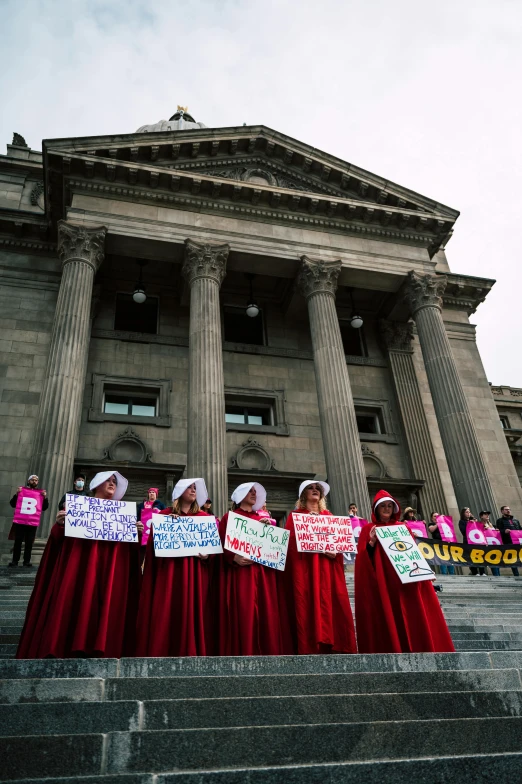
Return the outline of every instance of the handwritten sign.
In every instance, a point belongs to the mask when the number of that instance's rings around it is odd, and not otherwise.
[[[135,503],[110,499],[104,499],[72,494],[66,494],[65,536],[95,541],[138,543],[138,534],[136,526],[137,512]]]
[[[180,516],[152,514],[152,525],[154,544],[155,557],[177,557],[218,554],[223,552],[222,546],[215,516]]]
[[[299,552],[322,553],[328,552],[335,553],[354,553],[356,548],[351,521],[351,517],[338,517],[331,515],[314,515],[292,512],[297,549]]]
[[[290,531],[259,522],[234,512],[229,512],[225,541],[225,549],[262,565],[283,571],[285,567]]]
[[[434,574],[416,544],[408,529],[404,524],[385,526],[376,526],[376,534],[381,545],[403,584],[414,583],[432,579]]]

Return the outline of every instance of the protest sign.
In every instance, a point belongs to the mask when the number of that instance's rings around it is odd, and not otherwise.
[[[486,540],[486,545],[503,545],[502,535],[500,531],[496,529],[484,528],[484,533]]]
[[[458,541],[457,537],[455,533],[454,524],[451,516],[440,515],[436,518],[439,530],[442,541],[454,543]]]
[[[503,567],[522,566],[522,541],[511,546],[507,545],[498,546],[476,545],[460,543],[454,544],[440,542],[428,539],[417,539],[417,546],[428,563],[437,565],[474,566],[496,566]]]
[[[140,521],[144,524],[144,529],[142,533],[141,542],[141,546],[146,546],[149,538],[150,532],[150,528],[152,517],[154,511],[153,502],[145,501],[144,506],[141,512]]]
[[[380,525],[375,528],[378,540],[396,571],[403,584],[414,583],[432,579],[434,574],[421,553],[407,527],[403,524],[386,526]]]
[[[16,505],[13,519],[13,523],[34,526],[39,526],[43,505],[44,497],[43,490],[23,487],[18,493]]]
[[[404,523],[413,536],[428,538],[427,530],[425,522],[421,521],[408,521]]]
[[[284,529],[260,522],[234,512],[229,512],[225,540],[225,549],[262,565],[283,571],[285,567],[290,532]]]
[[[134,543],[138,543],[138,534],[136,524],[136,506],[134,502],[119,501],[112,499],[104,499],[67,493],[66,501],[65,536],[93,541],[104,541]]]
[[[322,553],[326,552],[335,553],[354,553],[356,549],[352,526],[351,517],[338,517],[331,515],[314,515],[292,512],[297,549],[299,552]]]
[[[472,544],[487,544],[484,527],[484,524],[479,522],[473,521],[467,522],[466,531],[466,535],[467,543]]]
[[[356,541],[358,540],[362,527],[369,522],[365,519],[355,517],[350,517],[350,520],[354,537]]]
[[[509,530],[509,532],[511,539],[514,545],[515,544],[522,545],[522,531],[520,530]]]
[[[161,515],[154,513],[152,517],[152,526],[154,542],[154,549],[156,557],[177,557],[218,554],[223,552],[217,524],[215,516],[189,516]]]

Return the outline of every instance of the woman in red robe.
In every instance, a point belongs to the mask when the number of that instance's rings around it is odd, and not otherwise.
[[[286,616],[284,605],[280,608],[277,587],[277,575],[275,569],[257,563],[224,548],[224,556],[219,577],[219,654],[244,656],[265,655],[278,655],[290,652]],[[269,525],[269,518],[260,518],[258,511],[262,509],[266,499],[266,491],[258,482],[246,482],[237,487],[232,496],[235,506],[234,511],[244,517]],[[221,519],[219,529],[224,546],[229,512]]]
[[[214,622],[210,588],[213,556],[197,555],[174,557],[155,557],[153,535],[148,540],[137,627],[137,656],[153,657],[204,656],[214,654]],[[188,517],[207,516],[201,509],[208,496],[204,480],[200,478],[192,478],[179,481],[174,488],[172,498],[173,506],[163,510],[158,514]]]
[[[359,653],[454,652],[454,645],[431,581],[403,584],[376,538],[376,526],[397,524],[400,519],[400,506],[385,490],[380,490],[375,496],[372,507],[372,521],[361,529],[355,566],[355,610]]]
[[[353,653],[357,652],[354,624],[345,580],[342,554],[298,552],[295,539],[293,513],[286,520],[286,528],[291,532],[285,571],[277,575],[286,599],[290,624],[294,640],[295,650],[298,654]],[[332,515],[327,509],[325,497],[331,489],[326,482],[304,481],[299,488],[299,498],[295,511],[309,515]]]
[[[118,657],[134,655],[135,629],[141,577],[139,544],[105,541],[94,541],[64,536],[65,511],[60,511],[51,532],[36,578],[16,656],[20,658]],[[118,472],[107,471],[97,474],[89,485],[96,498],[122,500],[129,482]],[[144,527],[137,522],[138,532]]]

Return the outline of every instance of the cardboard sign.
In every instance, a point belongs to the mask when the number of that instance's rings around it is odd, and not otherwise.
[[[65,536],[95,541],[138,543],[138,534],[136,524],[136,502],[129,502],[83,496],[67,493],[66,501]]]
[[[402,583],[407,584],[427,580],[431,580],[435,575],[424,558],[407,528],[404,524],[384,526],[376,526],[376,532],[379,542],[396,571]]]
[[[428,538],[427,528],[425,522],[421,521],[409,521],[404,523],[413,536],[417,536],[423,538]]]
[[[152,518],[152,523],[155,557],[179,557],[216,554],[223,553],[223,551],[215,516],[186,516],[164,515],[153,513]]]
[[[352,526],[351,517],[338,517],[330,515],[315,515],[292,512],[297,548],[298,552],[321,553],[354,553],[356,549]]]
[[[42,490],[23,487],[18,494],[13,520],[14,523],[35,526],[39,525],[41,516],[44,498]]]
[[[453,543],[457,543],[458,541],[455,531],[452,517],[450,516],[439,515],[437,518],[437,522],[442,542],[443,541]]]
[[[150,526],[153,513],[154,513],[153,502],[145,501],[144,503],[144,507],[141,512],[140,521],[144,524],[144,529],[142,533],[141,544],[144,547],[147,543],[149,538],[150,532]]]
[[[262,565],[283,571],[285,567],[290,531],[260,522],[231,511],[228,516],[227,527],[225,539],[225,549]]]
[[[522,531],[520,530],[509,530],[509,533],[513,544],[522,545]]]

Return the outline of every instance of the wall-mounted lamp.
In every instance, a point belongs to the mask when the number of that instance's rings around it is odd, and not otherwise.
[[[256,303],[254,299],[253,290],[253,281],[256,276],[252,273],[245,273],[245,277],[249,280],[250,284],[250,291],[248,303],[246,309],[246,313],[248,317],[254,318],[258,316],[260,312],[260,308]]]
[[[132,297],[134,302],[138,304],[142,304],[146,301],[147,297],[144,284],[142,279],[143,273],[143,267],[147,265],[148,261],[138,260],[137,263],[140,268],[139,278],[136,284]]]
[[[360,329],[363,325],[363,321],[362,317],[356,314],[354,306],[353,297],[353,289],[349,289],[350,295],[351,307],[352,315],[350,319],[350,324],[352,328],[356,329]]]

